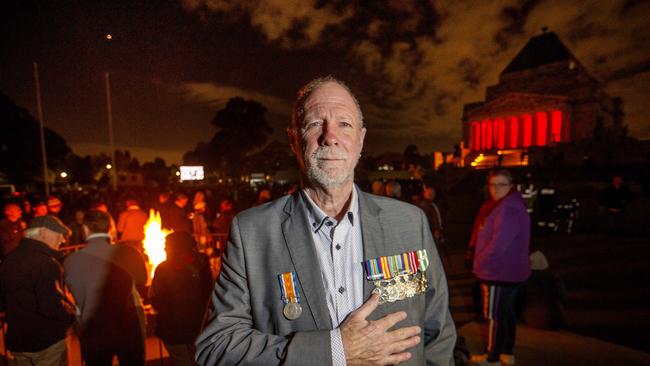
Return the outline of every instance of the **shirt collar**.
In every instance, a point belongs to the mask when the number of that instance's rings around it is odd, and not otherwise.
[[[332,226],[338,224],[336,220],[327,216],[315,203],[304,188],[300,191],[306,202],[306,210],[308,221],[312,227],[313,232],[318,232],[326,222],[331,222],[328,226]],[[354,225],[354,218],[358,216],[358,195],[356,191],[356,185],[354,185],[352,189],[352,194],[346,215],[343,217],[347,217],[353,227]]]
[[[110,242],[111,237],[110,234],[106,233],[92,233],[87,236],[86,241],[96,238],[107,238]]]

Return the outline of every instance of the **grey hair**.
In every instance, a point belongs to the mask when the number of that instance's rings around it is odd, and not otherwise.
[[[290,128],[299,128],[303,121],[304,117],[304,105],[307,100],[315,90],[325,83],[332,82],[337,84],[346,90],[353,100],[359,114],[361,127],[364,128],[364,123],[363,114],[359,102],[348,86],[342,81],[330,75],[324,77],[320,77],[312,80],[305,85],[298,91],[296,100],[293,108]]]
[[[34,239],[38,239],[40,236],[40,227],[32,227],[34,228],[29,228],[25,229],[24,234],[25,237],[27,238]]]

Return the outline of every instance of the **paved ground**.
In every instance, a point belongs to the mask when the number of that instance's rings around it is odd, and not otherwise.
[[[517,337],[515,350],[516,364],[524,366],[617,366],[645,366],[650,365],[650,354],[626,347],[565,331],[548,331],[530,328],[522,325],[517,328]],[[479,327],[477,323],[469,323],[459,328],[459,335],[465,337],[469,350],[474,353],[481,353],[483,345],[479,335]]]
[[[552,270],[561,276],[565,284],[567,294],[565,304],[566,325],[562,331],[549,331],[530,328],[522,324],[518,325],[515,354],[517,358],[517,364],[526,366],[549,365],[650,365],[650,267],[650,241],[646,238],[633,237],[612,239],[605,236],[580,234],[576,235],[537,235],[533,237],[534,245],[546,254]],[[479,354],[483,349],[472,307],[471,288],[475,279],[464,267],[464,252],[468,234],[468,227],[458,226],[450,228],[451,240],[443,254],[450,290],[450,307],[460,335],[464,336],[471,351]]]

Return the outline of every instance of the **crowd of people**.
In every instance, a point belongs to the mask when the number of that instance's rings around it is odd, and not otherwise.
[[[161,192],[152,208],[161,213],[163,227],[173,232],[165,238],[166,260],[157,266],[152,282],[147,272],[147,255],[143,247],[144,229],[148,216],[136,197],[127,198],[116,222],[109,212],[107,201],[99,201],[83,208],[73,206],[68,226],[60,219],[66,217],[61,199],[51,195],[48,200],[35,202],[33,210],[22,210],[31,207],[29,203],[14,200],[5,204],[5,218],[0,223],[2,254],[0,269],[0,310],[8,327],[5,344],[17,365],[65,365],[67,330],[72,326],[80,341],[82,359],[86,365],[111,365],[114,357],[123,365],[144,365],[146,326],[145,301],[153,306],[156,322],[155,333],[163,342],[175,365],[193,365],[193,341],[199,333],[214,279],[210,258],[204,252],[216,255],[219,249],[209,251],[208,222],[204,216],[207,206],[204,193],[197,191],[192,206],[194,210],[188,208],[188,195],[178,192],[171,201],[169,192]],[[224,199],[214,220],[215,227],[225,235],[233,217],[232,204]]]

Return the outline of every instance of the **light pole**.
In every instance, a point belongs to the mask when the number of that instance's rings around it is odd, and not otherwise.
[[[37,105],[37,110],[39,123],[40,141],[41,152],[43,171],[43,177],[44,185],[45,197],[49,197],[50,191],[48,177],[47,155],[46,150],[44,131],[44,127],[42,105],[41,99],[40,84],[40,80],[38,66],[37,62],[33,62],[33,66],[35,83],[35,90]]]
[[[112,110],[112,103],[110,85],[110,74],[107,70],[104,75],[106,95],[107,111],[108,128],[110,149],[112,166],[117,167],[116,163],[114,137],[113,129]],[[111,170],[112,185],[113,191],[117,191],[117,168]]]
[[[113,128],[112,108],[112,104],[110,82],[110,74],[107,70],[104,75],[107,109],[107,116],[109,139],[111,161],[112,165],[115,169],[111,169],[111,175],[112,185],[113,191],[117,191],[117,169],[115,153],[115,148]],[[112,39],[112,35],[108,33],[105,37],[106,40],[110,42]]]

